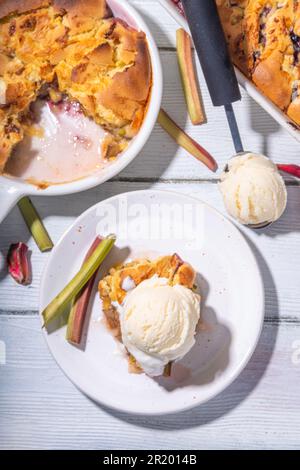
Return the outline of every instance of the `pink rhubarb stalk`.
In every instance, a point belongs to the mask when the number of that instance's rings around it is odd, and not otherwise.
[[[298,178],[300,178],[300,166],[293,164],[278,164],[277,166],[279,170],[289,174]]]
[[[189,115],[193,125],[202,124],[205,120],[204,110],[203,110],[197,84],[196,75],[192,55],[192,45],[190,36],[183,28],[178,29],[176,34],[177,42],[177,54],[178,62],[181,78]]]
[[[81,341],[82,337],[83,329],[88,308],[89,303],[95,280],[98,271],[97,270],[90,279],[85,285],[80,292],[75,298],[72,304],[68,322],[67,333],[67,339],[71,344],[79,345]],[[94,241],[87,253],[83,262],[83,264],[87,261],[98,246],[102,242],[101,238],[97,237]]]
[[[161,126],[175,141],[178,145],[182,147],[188,152],[208,167],[211,171],[215,172],[217,169],[217,164],[213,157],[201,146],[194,140],[189,136],[175,123],[165,111],[161,108],[158,118],[158,122]]]
[[[22,242],[19,242],[10,246],[7,256],[7,260],[8,270],[10,274],[15,281],[20,284],[25,285],[29,284],[31,279],[31,273],[28,256],[28,248],[26,244]]]

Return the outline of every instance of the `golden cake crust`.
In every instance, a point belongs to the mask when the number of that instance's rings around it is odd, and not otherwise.
[[[1,19],[10,15],[15,14],[19,14],[23,13],[39,8],[48,6],[50,4],[50,0],[0,0],[0,17]]]
[[[134,44],[132,44],[133,36],[131,32],[122,25],[122,22],[118,21],[113,34],[116,40],[124,43],[124,50],[127,55],[129,48],[136,50],[134,65],[128,69],[126,73],[119,72],[114,75],[109,86],[99,93],[99,102],[104,106],[108,108],[125,119],[133,120],[136,115],[136,122],[133,123],[133,134],[140,125],[140,120],[142,119],[140,103],[144,103],[148,100],[149,84],[151,80],[151,68],[148,48],[143,33],[138,33],[135,38]]]
[[[70,18],[81,17],[86,17],[103,18],[109,15],[111,16],[111,12],[107,5],[106,0],[0,0],[0,19],[13,14],[21,14],[51,5],[58,11],[61,10],[65,10]]]
[[[113,18],[105,0],[5,0],[0,3],[0,16],[2,20],[0,27],[0,172],[3,168],[15,144],[22,140],[24,133],[23,122],[31,104],[46,87],[59,96],[58,92],[80,103],[83,111],[109,132],[103,144],[104,157],[113,158],[127,147],[129,141],[138,131],[142,123],[150,94],[152,82],[151,62],[145,34],[132,28],[119,19]]]
[[[251,79],[262,92],[297,124],[300,125],[300,71],[300,1],[286,0],[280,2],[273,0],[237,0],[233,2],[229,0],[216,0],[222,22],[232,58],[236,66]]]

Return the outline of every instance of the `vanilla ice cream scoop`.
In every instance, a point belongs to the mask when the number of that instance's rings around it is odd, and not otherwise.
[[[260,224],[265,222],[270,223],[276,221],[283,213],[286,207],[287,199],[287,194],[284,181],[275,164],[263,155],[251,153],[247,153],[233,158],[229,162],[226,169],[221,176],[221,181],[219,187],[223,196],[224,203],[229,214],[243,224]]]
[[[127,349],[135,358],[143,370],[150,376],[158,376],[163,374],[165,366],[170,362],[182,358],[191,349],[195,342],[195,330],[200,317],[200,296],[189,289],[181,285],[170,286],[167,279],[155,276],[150,279],[143,281],[126,295],[120,318],[122,337],[123,343]]]

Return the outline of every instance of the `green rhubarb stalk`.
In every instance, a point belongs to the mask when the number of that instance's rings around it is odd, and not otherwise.
[[[190,119],[194,125],[201,124],[205,121],[204,112],[201,105],[201,101],[197,85],[196,75],[192,55],[192,45],[190,35],[183,29],[181,28],[176,31],[176,43],[178,63],[184,92]]]
[[[67,341],[73,344],[78,345],[81,343],[82,335],[89,303],[98,269],[95,272],[79,293],[73,300],[69,316],[66,337]],[[83,265],[89,258],[102,241],[102,238],[97,237],[88,251],[84,260]]]
[[[28,228],[41,252],[50,251],[53,247],[53,243],[38,213],[33,205],[31,201],[28,197],[24,197],[18,202],[18,206]]]
[[[42,315],[44,322],[44,326],[48,325],[52,321],[64,312],[65,308],[72,299],[77,296],[81,290],[97,270],[112,248],[115,243],[116,237],[115,235],[108,235],[99,245],[74,277],[54,299],[50,303],[43,311]]]
[[[158,118],[158,122],[165,131],[174,139],[177,144],[183,148],[197,159],[207,166],[210,170],[215,172],[217,169],[217,164],[213,157],[201,146],[180,128],[170,117],[161,107]]]

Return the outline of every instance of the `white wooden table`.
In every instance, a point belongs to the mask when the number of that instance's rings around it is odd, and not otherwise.
[[[16,208],[0,227],[0,448],[136,449],[271,448],[300,448],[300,187],[297,181],[288,180],[288,208],[281,220],[264,233],[254,233],[247,229],[242,229],[256,257],[262,272],[266,293],[265,325],[257,350],[246,369],[230,388],[205,405],[184,413],[157,418],[146,418],[111,412],[93,403],[76,389],[63,374],[50,355],[41,332],[37,311],[40,275],[48,255],[40,253],[30,237]],[[78,215],[95,203],[109,196],[129,190],[153,188],[170,189],[194,195],[223,211],[222,202],[216,186],[216,178],[200,164],[175,145],[157,125],[145,148],[135,161],[113,180],[85,193],[62,198],[35,198],[34,202],[42,215],[55,243]],[[174,47],[176,24],[159,5],[156,0],[130,0],[132,4],[143,14],[153,32],[161,51],[165,84],[163,106],[180,124],[217,158],[221,169],[233,151],[230,136],[222,109],[213,109],[200,70],[199,74],[208,121],[208,125],[193,127],[189,124],[179,78]],[[235,106],[245,147],[268,154],[277,162],[299,162],[300,145],[284,131],[257,105],[243,93],[243,100]],[[32,250],[33,284],[26,288],[15,284],[6,272],[4,261],[10,242],[24,240]],[[4,361],[4,344],[6,348],[6,360]]]

